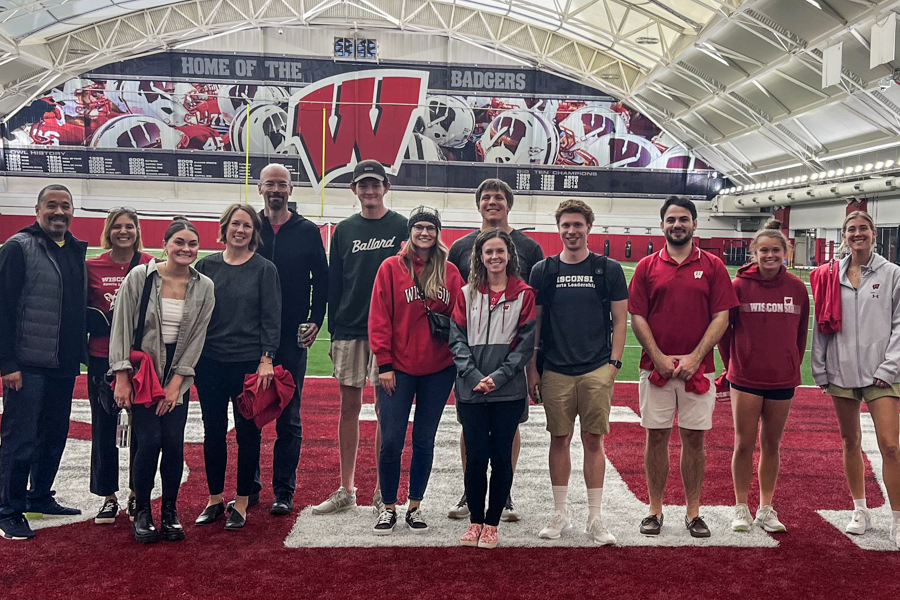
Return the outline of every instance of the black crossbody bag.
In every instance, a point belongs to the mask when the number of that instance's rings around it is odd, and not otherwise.
[[[110,415],[115,415],[119,413],[120,408],[115,401],[114,396],[114,392],[112,386],[114,378],[106,373],[93,378],[98,390],[98,401],[101,407]],[[136,351],[141,351],[144,328],[152,286],[148,285],[149,275],[149,267],[148,265],[139,309],[138,324],[134,332],[134,337],[132,348]]]
[[[450,333],[450,326],[451,320],[449,316],[434,311],[429,308],[427,304],[427,297],[414,272],[413,277],[417,290],[420,299],[423,303],[432,336],[440,342],[445,343],[449,343]]]

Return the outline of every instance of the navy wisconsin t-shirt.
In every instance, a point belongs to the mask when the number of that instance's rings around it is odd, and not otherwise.
[[[546,299],[542,298],[544,271],[549,268],[549,259],[539,262],[532,271],[530,284],[536,291],[536,304],[549,313],[549,329],[542,329],[541,338],[544,345],[545,369],[566,375],[575,376],[586,374],[608,363],[611,356],[611,317],[608,325],[603,315],[603,306],[595,289],[590,254],[586,260],[576,264],[568,264],[560,261],[555,294],[551,305],[545,305]],[[611,302],[628,300],[628,291],[623,270],[617,261],[608,258],[604,275]]]

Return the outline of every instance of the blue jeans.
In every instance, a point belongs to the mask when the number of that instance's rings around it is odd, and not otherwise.
[[[21,514],[31,507],[39,508],[52,498],[51,488],[57,473],[67,440],[73,390],[75,377],[55,378],[34,372],[22,371],[22,388],[18,391],[5,387],[3,403],[4,412],[0,424],[0,518]],[[31,489],[26,492],[30,475]]]
[[[419,501],[423,499],[432,468],[435,435],[456,376],[455,368],[451,366],[437,373],[421,376],[414,376],[395,370],[396,388],[393,394],[389,396],[380,387],[380,418],[382,441],[380,452],[379,469],[382,497],[385,504],[396,504],[401,468],[401,457],[404,446],[409,417],[414,397],[416,404],[412,436],[413,448],[409,480],[409,499]]]

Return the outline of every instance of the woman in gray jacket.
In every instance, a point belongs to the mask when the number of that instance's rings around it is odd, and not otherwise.
[[[112,372],[116,377],[114,396],[118,406],[131,410],[134,441],[137,445],[132,467],[136,502],[136,510],[132,532],[135,540],[144,543],[159,542],[160,532],[155,528],[150,510],[150,500],[158,464],[162,482],[161,534],[167,540],[184,540],[184,531],[177,516],[176,503],[183,471],[183,446],[188,407],[188,392],[194,378],[194,368],[199,360],[215,301],[212,281],[190,266],[198,256],[199,236],[195,227],[185,219],[177,218],[164,233],[165,260],[136,268],[129,273],[118,292],[111,331],[109,358]],[[148,354],[165,392],[165,399],[154,405],[133,404],[134,394],[131,378],[133,367],[130,360],[145,286],[151,286],[139,349]]]
[[[890,540],[900,548],[900,462],[898,404],[900,381],[900,268],[874,252],[876,229],[871,216],[861,210],[848,214],[842,227],[843,245],[850,253],[840,261],[841,330],[833,334],[822,334],[815,326],[812,351],[812,373],[817,384],[833,397],[842,437],[844,470],[854,503],[853,515],[845,530],[852,534],[862,535],[871,525],[870,513],[866,505],[864,479],[865,469],[861,447],[860,406],[865,401],[874,424],[879,448],[883,459],[883,478],[893,514]]]

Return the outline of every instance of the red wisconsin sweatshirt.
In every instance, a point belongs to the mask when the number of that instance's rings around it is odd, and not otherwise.
[[[807,343],[809,315],[809,300],[807,288],[800,279],[782,269],[774,279],[766,280],[761,277],[757,265],[753,264],[740,269],[732,284],[741,305],[730,312],[730,325],[719,343],[719,350],[727,370],[727,381],[740,386],[761,389],[781,389],[799,386],[801,382],[800,368]]]
[[[380,372],[395,370],[418,376],[436,373],[452,365],[454,360],[447,344],[438,342],[431,333],[425,309],[414,282],[400,256],[394,256],[384,261],[379,268],[374,284],[368,322],[368,335],[370,347],[376,357]],[[446,279],[437,299],[428,298],[428,307],[433,311],[450,316],[464,282],[456,266],[449,262],[446,266]],[[413,267],[418,276],[424,263],[413,253]]]

